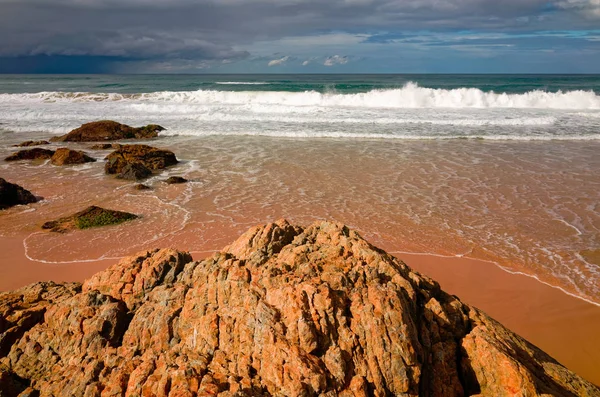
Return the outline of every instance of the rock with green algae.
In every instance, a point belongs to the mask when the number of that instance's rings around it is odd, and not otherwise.
[[[138,218],[138,216],[130,213],[106,209],[95,206],[91,206],[71,216],[64,217],[57,220],[47,222],[42,225],[42,229],[48,230],[61,233],[76,229],[85,229],[104,226],[114,225]]]

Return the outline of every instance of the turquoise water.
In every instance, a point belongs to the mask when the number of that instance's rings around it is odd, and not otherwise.
[[[600,75],[88,75],[0,75],[0,93],[31,93],[43,91],[83,92],[146,93],[160,91],[227,90],[236,91],[274,91],[297,92],[305,91],[351,93],[365,92],[375,89],[393,89],[400,88],[411,81],[422,87],[442,89],[475,88],[488,92],[524,93],[535,90],[541,90],[549,92],[581,90],[590,90],[600,93]]]

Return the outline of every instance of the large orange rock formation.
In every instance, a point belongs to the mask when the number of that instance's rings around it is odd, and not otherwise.
[[[221,252],[200,262],[193,262],[189,254],[167,249],[145,252],[126,259],[81,284],[40,283],[0,296],[0,390],[7,395],[116,396],[255,396],[259,395],[296,396],[458,396],[479,394],[490,396],[582,395],[598,396],[600,389],[566,369],[550,357],[480,311],[443,292],[435,281],[415,272],[399,260],[378,249],[342,225],[324,222],[303,229],[283,221],[253,228]]]

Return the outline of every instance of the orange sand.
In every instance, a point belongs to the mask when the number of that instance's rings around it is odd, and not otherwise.
[[[600,307],[570,296],[529,277],[507,273],[491,263],[463,258],[451,258],[403,253],[396,255],[413,268],[436,279],[447,292],[457,295],[460,299],[477,307],[544,350],[564,365],[594,383],[600,384]],[[36,281],[81,281],[113,264],[116,260],[105,260],[93,262],[53,265],[31,261],[26,258],[21,239],[0,237],[0,291],[15,289]],[[194,259],[200,259],[207,254],[197,254]]]

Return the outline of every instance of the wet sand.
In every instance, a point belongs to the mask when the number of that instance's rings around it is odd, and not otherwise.
[[[316,219],[334,219],[358,231],[372,243],[385,249],[465,256],[494,262],[512,270],[535,275],[543,281],[595,302],[600,302],[600,263],[594,254],[599,248],[600,210],[598,198],[599,142],[490,142],[453,140],[392,142],[367,140],[361,141],[300,139],[294,140],[263,137],[164,137],[151,144],[175,152],[181,163],[155,175],[145,182],[154,190],[140,192],[133,189],[133,183],[105,177],[102,160],[110,151],[87,151],[100,161],[79,166],[59,167],[36,162],[0,163],[3,178],[21,185],[46,199],[28,208],[11,209],[0,215],[0,236],[14,237],[27,233],[28,252],[33,258],[50,262],[59,262],[120,257],[145,248],[150,243],[195,251],[220,248],[252,225],[284,217],[299,224],[310,224]],[[40,222],[58,218],[91,205],[139,214],[141,218],[120,228],[59,236],[50,236],[39,233]],[[182,185],[167,185],[162,181],[171,176],[182,176],[192,182]],[[15,133],[3,148],[0,144],[0,158],[14,151],[9,145],[21,138]],[[73,148],[87,150],[87,144],[71,144]],[[121,247],[121,241],[131,242]]]
[[[590,381],[600,385],[600,345],[598,339],[600,332],[600,307],[570,296],[559,290],[548,286],[530,277],[511,274],[490,263],[472,259],[413,254],[394,254],[416,270],[428,275],[438,281],[447,292],[457,295],[460,299],[481,309],[491,316],[539,347],[564,365]],[[116,259],[55,265],[32,261],[27,258],[21,239],[0,237],[0,290],[4,291],[18,288],[37,281],[81,281],[115,263]],[[194,259],[198,260],[210,255],[210,251],[193,252]]]
[[[39,262],[30,260],[26,257],[22,238],[14,238],[0,237],[0,291],[7,291],[16,289],[35,282],[42,281],[70,282],[75,281],[80,282],[94,274],[107,268],[117,261],[114,259],[110,259],[80,263],[68,263],[56,265]]]

